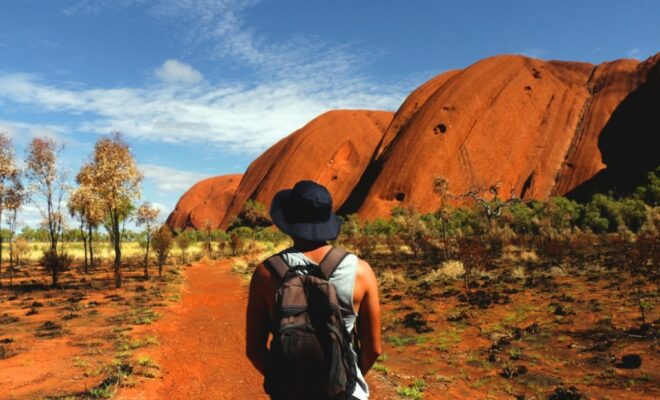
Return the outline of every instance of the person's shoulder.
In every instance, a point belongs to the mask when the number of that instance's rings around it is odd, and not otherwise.
[[[270,282],[274,279],[273,273],[267,265],[268,259],[276,255],[280,255],[278,253],[265,259],[260,263],[256,267],[253,272],[250,283],[250,290],[260,290],[266,286],[270,286]]]
[[[365,260],[357,256],[355,256],[357,260],[357,266],[356,275],[361,278],[372,279],[376,279],[375,274],[370,264]]]

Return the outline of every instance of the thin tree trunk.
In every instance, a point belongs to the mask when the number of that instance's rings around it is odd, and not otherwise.
[[[149,279],[148,268],[149,253],[150,241],[150,236],[151,235],[147,234],[146,243],[146,250],[144,262],[144,275],[145,279]],[[147,227],[147,231],[149,231],[149,227]]]
[[[88,260],[87,241],[87,237],[85,236],[84,223],[83,219],[81,218],[80,232],[84,247],[84,273],[87,274],[89,273],[88,264]]]
[[[90,264],[92,268],[94,268],[94,264],[93,245],[93,229],[90,223],[88,226],[88,238],[89,244]]]
[[[2,218],[3,210],[0,206],[0,287],[2,287],[2,265],[3,257],[2,259],[3,254],[2,253],[3,239],[1,227],[2,225]],[[0,204],[2,201],[2,199],[0,199]]]
[[[121,245],[120,241],[121,239],[120,235],[121,235],[119,223],[119,217],[117,212],[114,212],[112,216],[114,248],[115,252],[114,268],[115,276],[115,282],[116,288],[121,288],[122,284],[121,265]]]
[[[12,287],[13,285],[14,266],[13,237],[13,232],[10,232],[9,243],[9,286]]]

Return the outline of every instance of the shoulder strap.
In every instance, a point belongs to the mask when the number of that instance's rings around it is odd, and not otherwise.
[[[275,254],[264,261],[264,265],[272,272],[276,274],[281,281],[289,270],[289,267],[283,259],[279,254]]]
[[[328,281],[332,275],[343,260],[349,253],[344,250],[334,247],[325,255],[325,256],[321,262],[320,261],[319,268]]]

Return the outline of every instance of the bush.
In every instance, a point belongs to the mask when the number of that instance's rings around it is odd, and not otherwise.
[[[254,200],[248,200],[239,214],[228,229],[231,230],[241,227],[257,228],[258,227],[266,227],[272,225],[268,212],[264,204],[261,203]]]
[[[42,257],[41,262],[47,271],[49,271],[52,277],[54,286],[58,285],[59,277],[61,274],[69,269],[73,261],[73,258],[74,257],[65,252],[59,253],[49,250],[44,252]]]

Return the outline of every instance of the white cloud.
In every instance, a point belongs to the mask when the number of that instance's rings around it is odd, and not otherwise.
[[[165,192],[182,191],[186,190],[199,181],[205,178],[208,178],[208,175],[190,171],[180,170],[163,166],[151,164],[140,164],[139,167],[144,174],[145,180],[152,181],[158,189]],[[162,210],[168,210],[168,208],[162,205]]]
[[[201,73],[188,64],[182,62],[175,59],[167,59],[163,65],[155,70],[155,75],[160,79],[166,82],[177,82],[194,84],[202,81],[203,77]]]
[[[0,103],[4,99],[15,108],[21,106],[31,113],[52,112],[74,115],[83,121],[70,128],[78,132],[107,133],[116,129],[137,140],[221,147],[226,150],[254,155],[327,110],[345,108],[396,109],[404,99],[406,92],[403,85],[384,85],[364,76],[360,71],[368,55],[353,50],[348,46],[329,46],[317,38],[291,37],[283,41],[273,43],[262,37],[246,23],[244,12],[258,1],[218,0],[132,0],[104,1],[81,1],[64,12],[88,15],[136,6],[136,10],[166,21],[186,43],[186,47],[226,61],[240,64],[245,72],[242,77],[229,81],[214,82],[189,65],[173,59],[167,61],[155,71],[164,81],[191,83],[195,85],[144,85],[132,87],[86,87],[82,83],[71,85],[54,84],[39,76],[17,73],[0,75]]]
[[[58,87],[45,83],[34,76],[23,74],[0,75],[0,97],[28,108],[32,112],[50,111],[75,115],[89,114],[85,121],[74,127],[78,131],[104,134],[114,130],[123,131],[128,137],[148,141],[222,146],[236,152],[257,153],[287,134],[297,129],[314,117],[329,109],[347,108],[394,109],[404,97],[398,88],[373,85],[358,79],[345,79],[335,82],[320,75],[298,80],[285,77],[256,83],[250,86],[239,83],[219,85],[202,84],[190,87],[102,88],[83,89]]]
[[[7,132],[12,139],[30,139],[36,137],[43,137],[55,140],[58,144],[66,144],[71,143],[74,141],[65,135],[66,130],[65,126],[49,124],[35,124],[15,121],[0,120],[0,132]]]

